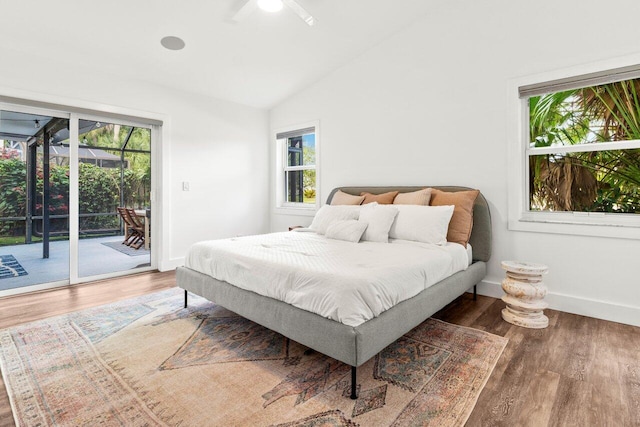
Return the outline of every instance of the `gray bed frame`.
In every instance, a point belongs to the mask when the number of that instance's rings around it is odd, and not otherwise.
[[[474,223],[470,239],[473,250],[473,263],[465,270],[457,273],[431,286],[414,297],[400,303],[376,317],[355,327],[350,326],[295,307],[286,303],[245,290],[185,267],[177,268],[177,286],[185,290],[184,303],[187,307],[187,292],[192,292],[310,348],[351,366],[351,398],[356,400],[356,369],[386,347],[473,287],[475,299],[475,286],[486,276],[486,262],[490,259],[492,234],[489,206],[483,195],[479,194],[475,202],[473,213]],[[376,194],[392,191],[409,192],[421,189],[426,186],[410,187],[345,187],[333,189],[327,200],[329,205],[337,189],[356,196],[364,191]],[[467,187],[447,186],[433,186],[443,191],[453,192],[471,190]]]

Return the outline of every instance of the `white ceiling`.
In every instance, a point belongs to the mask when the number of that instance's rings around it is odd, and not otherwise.
[[[81,68],[88,67],[129,78],[141,79],[165,86],[262,108],[271,107],[348,62],[393,34],[408,26],[441,4],[443,0],[297,0],[317,19],[316,26],[309,27],[286,7],[276,15],[258,10],[238,24],[229,19],[242,4],[242,0],[113,0],[98,3],[84,0],[21,0],[2,2],[2,24],[0,28],[0,42],[9,48],[53,62],[67,60]],[[160,46],[160,39],[168,35],[180,36],[187,44],[183,51],[169,51]]]

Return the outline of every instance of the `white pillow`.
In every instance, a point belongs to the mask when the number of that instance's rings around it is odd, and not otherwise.
[[[329,226],[334,222],[344,220],[357,220],[359,217],[360,206],[353,206],[349,205],[345,206],[341,205],[337,206],[328,205],[324,205],[317,211],[313,220],[309,228],[319,234],[325,234]]]
[[[389,233],[390,238],[430,243],[438,245],[445,245],[449,224],[455,207],[451,205],[435,206],[403,205],[397,205],[398,213],[392,226]]]
[[[362,235],[367,227],[366,223],[356,220],[342,220],[334,222],[327,228],[325,236],[332,239],[343,240],[356,243],[360,241]]]
[[[376,242],[388,243],[389,231],[398,212],[397,207],[390,205],[380,205],[374,202],[361,206],[359,221],[368,224],[368,225],[362,237],[362,240]]]

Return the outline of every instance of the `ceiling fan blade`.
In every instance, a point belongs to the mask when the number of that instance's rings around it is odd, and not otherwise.
[[[231,20],[237,23],[242,21],[244,19],[250,14],[256,10],[257,6],[257,0],[247,0],[237,11],[231,18]]]
[[[282,0],[285,5],[286,5],[295,13],[307,24],[310,26],[312,26],[318,21],[308,12],[299,4],[294,0]]]

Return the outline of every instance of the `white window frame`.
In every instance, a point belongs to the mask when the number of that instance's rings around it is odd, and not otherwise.
[[[508,86],[508,213],[508,230],[576,235],[636,239],[640,239],[640,214],[573,212],[542,212],[529,210],[529,157],[533,155],[640,148],[640,140],[634,140],[593,144],[586,146],[544,147],[529,148],[529,103],[527,97],[520,97],[521,88],[568,80],[576,81],[587,75],[606,74],[611,71],[629,67],[636,68],[640,78],[640,54],[628,57],[617,58],[601,62],[510,80]]]
[[[320,132],[319,121],[313,121],[272,130],[272,140],[276,148],[275,175],[275,212],[281,214],[309,216],[313,216],[320,206],[321,195],[320,188]],[[287,157],[287,148],[285,139],[277,140],[277,135],[286,132],[292,132],[314,127],[315,141],[315,166],[288,166]],[[300,170],[316,170],[316,204],[310,204],[294,202],[288,202],[286,198],[286,172],[295,171]]]

